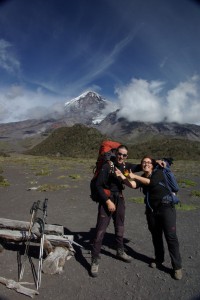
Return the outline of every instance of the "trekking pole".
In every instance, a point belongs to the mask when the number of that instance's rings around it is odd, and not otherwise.
[[[31,215],[31,218],[28,233],[26,244],[24,255],[23,263],[20,271],[19,280],[20,281],[23,277],[24,272],[26,263],[28,256],[29,249],[31,238],[31,232],[34,222],[34,221],[36,217],[37,211],[39,207],[40,202],[39,199],[36,203],[35,201],[32,206],[30,211]]]
[[[43,206],[43,217],[41,227],[41,237],[40,244],[39,261],[37,277],[37,281],[36,285],[37,291],[41,285],[41,277],[42,269],[43,255],[44,239],[45,220],[47,215],[47,202],[48,200],[47,197],[44,201]]]

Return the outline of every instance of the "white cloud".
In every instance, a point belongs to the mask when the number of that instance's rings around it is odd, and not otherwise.
[[[0,67],[9,73],[15,73],[15,72],[19,73],[20,71],[20,63],[18,59],[17,59],[15,55],[12,51],[12,45],[7,41],[3,39],[0,39]]]
[[[21,121],[27,119],[40,118],[48,114],[58,113],[62,113],[64,109],[64,99],[60,98],[57,96],[53,96],[45,94],[40,88],[36,92],[28,90],[21,86],[12,86],[6,89],[0,89],[0,122],[3,123]]]
[[[125,117],[129,121],[135,121],[158,122],[164,118],[164,112],[162,108],[161,98],[159,97],[159,93],[162,88],[163,83],[154,81],[148,82],[142,79],[132,79],[130,83],[127,86],[116,89],[116,92],[118,95],[121,108],[120,112],[118,114],[119,117]]]
[[[164,91],[164,83],[157,81],[153,81],[149,82],[142,79],[132,79],[130,83],[126,86],[115,89],[118,96],[121,109],[117,117],[125,117],[129,121],[161,122],[164,120],[170,122],[200,124],[200,118],[199,114],[200,108],[200,90],[199,86],[200,80],[198,76],[194,76],[187,81],[179,83],[175,88],[167,91],[165,95],[163,95]]]
[[[200,108],[200,78],[195,76],[184,82],[179,83],[176,87],[164,93],[165,86],[163,82],[157,81],[149,81],[142,79],[132,79],[129,84],[115,89],[119,100],[116,102],[112,102],[103,113],[106,114],[120,107],[120,112],[118,113],[118,117],[123,117],[130,121],[159,122],[166,121],[171,122],[200,124],[200,118],[199,114]],[[35,118],[41,118],[48,114],[61,114],[64,110],[64,104],[67,98],[65,98],[56,95],[54,96],[48,94],[41,88],[35,91],[29,90],[19,85],[14,85],[7,88],[0,88],[0,123],[14,122]]]
[[[181,82],[175,89],[168,91],[167,98],[166,96],[167,102],[167,117],[169,121],[176,121],[180,123],[199,123],[200,121],[200,117],[199,113],[200,109],[200,98],[199,77],[195,76],[186,82]]]

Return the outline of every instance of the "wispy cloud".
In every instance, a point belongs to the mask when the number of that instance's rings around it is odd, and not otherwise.
[[[194,76],[187,81],[179,83],[174,89],[168,90],[164,95],[164,83],[157,81],[149,81],[142,79],[132,79],[128,85],[115,89],[118,96],[121,109],[117,117],[123,117],[130,121],[160,122],[165,121],[171,122],[186,123],[200,124],[200,118],[199,114],[200,108],[200,90],[199,86],[200,80],[199,76]]]
[[[0,39],[0,67],[9,73],[13,74],[17,72],[19,75],[20,71],[20,63],[16,56],[15,55],[12,50],[12,44],[7,41],[3,39]]]
[[[78,91],[84,90],[86,86],[91,85],[91,82],[102,76],[104,76],[111,66],[117,62],[118,55],[123,52],[124,49],[131,43],[138,32],[140,28],[138,27],[131,32],[122,39],[116,43],[114,45],[112,49],[111,49],[109,53],[108,50],[102,49],[100,51],[96,51],[95,53],[91,55],[91,57],[87,59],[87,63],[85,64],[83,72],[83,76],[79,76],[78,79],[71,83],[67,83],[65,86],[65,90],[69,92],[70,90],[73,91],[75,90]]]

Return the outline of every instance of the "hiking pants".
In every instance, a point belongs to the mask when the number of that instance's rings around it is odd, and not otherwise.
[[[106,204],[99,204],[96,228],[96,232],[95,237],[93,242],[92,253],[92,257],[94,258],[98,258],[100,253],[103,239],[107,228],[112,217],[114,225],[115,233],[115,237],[117,248],[118,249],[123,249],[124,224],[125,214],[125,204],[123,196],[122,195],[121,197],[119,193],[114,195],[114,202],[116,206],[116,211],[113,213],[109,212],[107,208]]]
[[[164,263],[164,254],[163,233],[164,233],[168,248],[172,266],[174,270],[181,269],[181,258],[179,250],[179,244],[178,239],[176,233],[176,211],[174,206],[170,205],[163,205],[161,206],[153,212],[147,210],[146,213],[147,221],[149,230],[151,233],[154,247],[155,255],[155,260],[160,263]]]

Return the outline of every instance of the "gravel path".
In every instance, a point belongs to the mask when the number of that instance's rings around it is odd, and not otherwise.
[[[2,175],[10,182],[10,187],[0,187],[1,196],[0,207],[0,217],[19,220],[29,221],[30,217],[29,211],[33,201],[49,199],[47,223],[58,224],[65,226],[66,233],[73,234],[76,242],[84,246],[84,251],[74,245],[77,254],[66,262],[63,274],[57,275],[42,275],[42,284],[38,295],[34,299],[81,300],[105,300],[103,299],[128,300],[132,299],[139,300],[167,299],[195,300],[200,299],[200,244],[199,240],[200,232],[200,226],[199,209],[186,211],[177,209],[177,227],[183,264],[183,279],[179,281],[174,280],[171,275],[171,267],[168,252],[166,247],[166,258],[163,270],[151,269],[148,265],[153,255],[153,249],[150,234],[147,228],[143,205],[129,201],[130,197],[143,195],[140,192],[126,188],[125,194],[127,199],[126,210],[126,221],[125,242],[127,253],[133,257],[132,264],[127,264],[116,259],[113,244],[113,223],[110,224],[103,244],[98,278],[93,278],[89,276],[90,260],[90,241],[93,235],[96,219],[97,205],[89,199],[89,182],[91,175],[90,166],[81,162],[68,166],[61,162],[47,161],[44,167],[38,159],[34,162],[21,160],[5,159],[0,163],[4,171]],[[17,249],[11,248],[0,253],[0,276],[10,279],[17,280]],[[28,191],[28,187],[54,183],[67,184],[67,188],[52,192]],[[28,298],[0,284],[0,300],[20,300]],[[48,176],[36,176],[37,170],[48,167],[52,173]],[[33,282],[31,271],[29,265],[25,270],[24,281]],[[181,189],[180,196],[183,201],[189,201],[189,189]],[[197,184],[196,190],[200,189],[200,177],[194,177]]]

